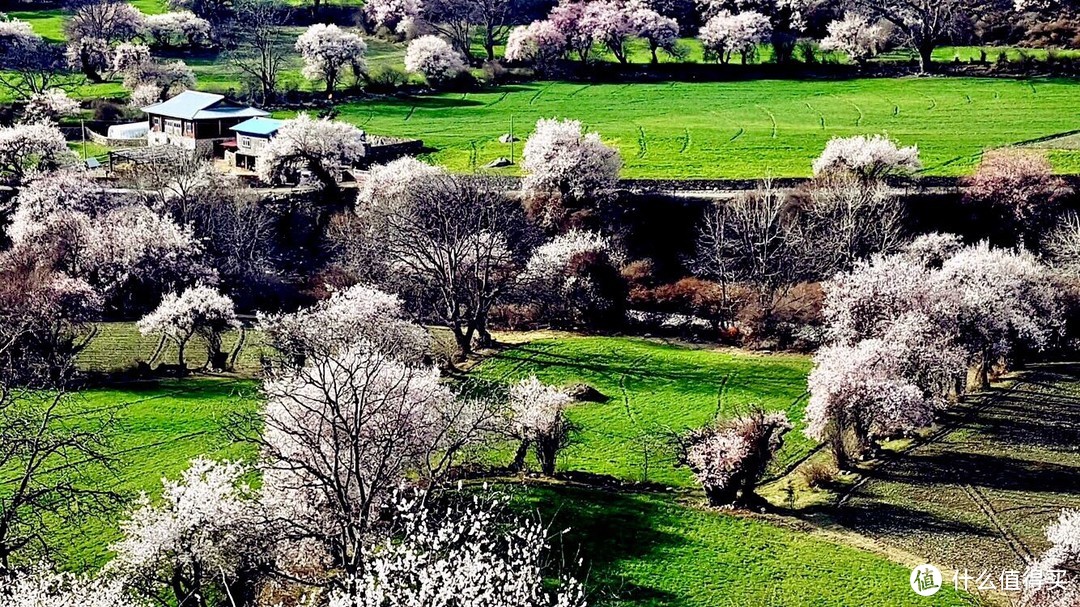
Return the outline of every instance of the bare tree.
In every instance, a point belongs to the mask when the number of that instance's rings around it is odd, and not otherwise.
[[[18,263],[9,252],[4,259],[0,291],[0,423],[0,469],[5,473],[0,495],[0,575],[9,572],[16,554],[22,560],[41,556],[52,548],[48,531],[58,521],[85,517],[111,505],[113,494],[101,488],[101,477],[110,463],[106,448],[107,430],[112,424],[112,410],[106,409],[72,415],[78,396],[68,391],[78,353],[93,333],[84,323],[87,289],[71,280],[63,278],[40,266]]]
[[[0,63],[5,67],[0,72],[0,84],[20,97],[28,97],[54,87],[71,88],[76,84],[74,75],[68,71],[63,47],[48,43],[39,38],[22,40],[19,44],[5,44],[0,39]]]
[[[390,271],[384,273],[410,299],[418,313],[451,327],[462,356],[471,354],[475,339],[482,346],[489,345],[488,316],[492,306],[504,296],[519,273],[535,239],[521,206],[489,183],[474,177],[437,173],[415,180],[412,186],[379,194],[357,210],[362,233],[367,234],[370,255]]]
[[[758,303],[767,318],[777,298],[804,274],[803,260],[796,247],[798,241],[797,210],[791,203],[787,195],[767,180],[756,191],[743,195],[729,202],[718,204],[706,213],[698,242],[698,263],[700,270],[720,282],[725,292],[731,283],[736,281],[752,283],[757,289]]]
[[[238,41],[238,47],[231,57],[231,64],[251,78],[259,87],[262,104],[272,103],[276,95],[279,76],[285,57],[287,46],[281,43],[279,25],[283,22],[285,15],[285,7],[276,0],[240,0],[233,5],[237,16],[235,23],[234,39]]]

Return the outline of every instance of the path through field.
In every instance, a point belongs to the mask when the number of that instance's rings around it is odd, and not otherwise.
[[[928,556],[931,561],[954,570],[1017,570],[1046,548],[1045,529],[1063,508],[1080,508],[1080,363],[1039,365],[1020,375],[1012,385],[966,401],[948,416],[953,429],[873,470],[868,481],[857,487],[836,514],[836,520],[850,529],[909,552]]]

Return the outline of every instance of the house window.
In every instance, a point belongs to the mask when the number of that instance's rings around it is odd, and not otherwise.
[[[239,147],[246,149],[252,147],[252,142],[251,137],[244,135],[239,138]]]
[[[181,121],[173,119],[165,119],[165,133],[172,135],[181,135]]]

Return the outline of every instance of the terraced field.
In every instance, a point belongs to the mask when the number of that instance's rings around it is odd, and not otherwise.
[[[905,78],[834,81],[769,80],[707,83],[681,82],[624,85],[545,82],[505,86],[479,93],[449,93],[411,98],[356,102],[339,106],[341,116],[374,133],[419,137],[435,150],[430,158],[457,170],[471,170],[510,153],[509,146],[498,141],[514,119],[517,135],[523,140],[537,119],[544,117],[577,118],[620,149],[624,162],[624,176],[634,178],[750,178],[809,175],[811,163],[830,137],[884,131],[904,144],[919,146],[927,175],[956,175],[970,172],[984,149],[1028,142],[1080,129],[1080,104],[1076,103],[1077,83],[1071,80],[1024,80],[953,78]],[[1075,169],[1077,150],[1051,150],[1051,159],[1062,169]]]

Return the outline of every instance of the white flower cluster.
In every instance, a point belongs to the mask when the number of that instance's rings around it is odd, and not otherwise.
[[[56,88],[52,88],[45,91],[33,94],[28,100],[24,112],[24,121],[29,122],[40,122],[54,120],[64,117],[77,115],[80,109],[79,102],[70,98],[64,90]]]
[[[138,321],[137,326],[142,335],[159,334],[182,346],[195,334],[203,334],[213,343],[217,343],[222,333],[231,329],[238,329],[240,326],[232,299],[222,294],[215,289],[204,285],[198,285],[186,289],[179,294],[173,293],[166,294],[157,308]]]
[[[864,136],[859,135],[850,137],[835,137],[830,139],[822,153],[813,163],[813,172],[815,176],[833,173],[850,173],[866,179],[881,178],[890,176],[911,174],[921,169],[917,146],[900,147],[894,141],[883,135]]]
[[[540,283],[549,284],[565,277],[568,264],[578,255],[594,252],[614,254],[610,239],[595,232],[573,229],[555,237],[548,242],[536,248],[520,278],[522,283]]]
[[[400,536],[371,547],[365,555],[363,572],[345,585],[354,590],[334,592],[328,607],[454,607],[459,605],[513,607],[584,607],[586,603],[584,588],[575,578],[564,575],[558,588],[548,586],[542,565],[548,545],[548,530],[534,519],[517,518],[507,521],[500,511],[508,504],[505,498],[484,501],[478,497],[445,513],[434,512],[421,495],[410,497],[400,494],[395,501],[395,522],[401,529]]]
[[[359,283],[343,291],[334,291],[328,299],[290,314],[259,315],[260,328],[275,348],[294,357],[331,354],[340,351],[359,340],[366,340],[380,351],[405,361],[418,361],[430,350],[431,338],[425,328],[406,320],[399,297]]]
[[[721,11],[706,22],[699,32],[699,36],[705,48],[713,53],[723,63],[729,62],[733,53],[739,52],[744,62],[752,56],[758,44],[768,41],[772,32],[772,25],[767,16],[755,11],[747,11],[734,14],[727,11]]]
[[[7,127],[0,127],[0,178],[7,177],[19,181],[30,171],[36,169],[46,170],[73,163],[77,160],[74,154],[67,146],[66,138],[56,125],[40,123],[20,124]]]
[[[408,45],[404,60],[406,71],[422,74],[432,85],[441,85],[451,81],[467,69],[464,57],[447,42],[438,36],[426,35],[414,39]]]
[[[31,570],[18,572],[13,578],[0,577],[0,604],[9,607],[145,607],[146,602],[133,599],[126,593],[123,584],[118,580],[98,579],[76,576],[69,573],[57,573],[42,565]]]
[[[522,186],[527,193],[557,193],[577,199],[585,199],[607,193],[615,188],[621,166],[621,160],[617,151],[603,142],[596,132],[584,133],[581,122],[573,120],[541,119],[537,122],[535,130],[526,141],[523,151],[522,168],[526,174]]]
[[[146,16],[146,30],[157,45],[171,47],[193,46],[203,44],[210,40],[211,26],[209,22],[189,11],[178,11]]]
[[[873,23],[866,17],[858,13],[849,12],[841,19],[830,22],[827,26],[827,35],[820,43],[820,49],[828,51],[837,51],[845,53],[854,61],[862,63],[881,52],[888,41],[889,35],[888,29],[877,23]]]
[[[422,4],[419,0],[370,0],[364,4],[364,12],[373,23],[377,26],[385,27],[400,34],[404,34],[409,23],[415,21],[420,15]]]
[[[261,179],[272,183],[289,170],[311,170],[319,180],[333,180],[338,169],[350,167],[366,156],[367,142],[365,133],[353,125],[339,121],[311,118],[307,113],[301,113],[295,118],[284,122],[273,139],[265,146],[257,168]]]
[[[310,80],[325,80],[331,89],[339,81],[341,70],[350,66],[357,74],[366,68],[366,59],[367,45],[358,34],[344,30],[333,24],[313,24],[298,38],[295,47],[304,60],[303,75]]]
[[[528,26],[517,26],[509,34],[504,55],[507,60],[521,62],[530,62],[542,65],[547,65],[561,57],[567,51],[567,40],[565,35],[551,20],[539,20],[531,22]]]
[[[535,376],[528,376],[512,386],[509,392],[512,421],[516,433],[523,439],[533,439],[537,437],[549,435],[560,427],[564,411],[574,401],[565,391],[544,384]]]

